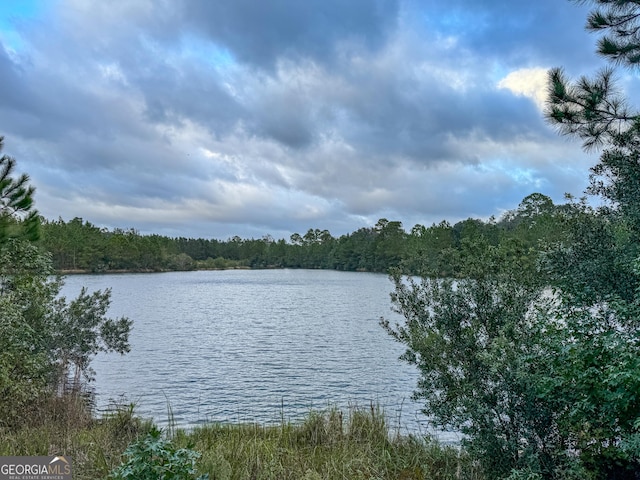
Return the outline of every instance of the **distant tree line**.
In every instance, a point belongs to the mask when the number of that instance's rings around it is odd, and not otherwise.
[[[470,218],[452,225],[445,221],[430,226],[416,225],[407,232],[401,222],[381,219],[372,227],[364,227],[350,234],[334,237],[326,230],[310,229],[304,234],[295,233],[287,240],[276,240],[269,236],[258,239],[242,239],[236,236],[227,240],[142,235],[134,229],[102,229],[80,218],[50,221],[41,219],[41,246],[52,255],[54,268],[60,271],[77,270],[95,272],[188,270],[244,267],[255,268],[300,268],[379,272],[387,272],[392,268],[401,267],[405,272],[443,277],[466,276],[464,256],[487,254],[482,250],[506,245],[520,256],[528,268],[533,268],[537,253],[543,245],[559,241],[565,234],[566,219],[576,202],[556,205],[545,195],[534,193],[524,198],[518,207],[496,219],[485,221]],[[475,244],[473,253],[467,247]]]

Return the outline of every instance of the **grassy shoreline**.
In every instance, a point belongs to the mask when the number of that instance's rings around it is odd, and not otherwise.
[[[190,448],[202,454],[196,464],[199,474],[209,474],[210,479],[242,480],[247,479],[300,480],[364,479],[377,480],[463,479],[478,480],[483,478],[478,466],[458,447],[441,445],[432,439],[393,433],[380,409],[372,407],[352,410],[346,414],[336,409],[313,411],[301,422],[283,422],[278,425],[211,423],[188,431],[169,427],[163,431],[163,436],[178,448]],[[0,432],[0,455],[64,455],[72,457],[75,480],[104,478],[123,461],[122,455],[127,445],[146,436],[154,427],[151,421],[139,418],[131,405],[121,405],[98,419],[91,416],[80,398],[69,397],[50,401],[40,421],[27,422],[20,430]]]

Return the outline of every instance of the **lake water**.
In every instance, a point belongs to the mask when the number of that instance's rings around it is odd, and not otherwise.
[[[112,288],[112,302],[109,316],[127,316],[135,322],[130,336],[131,352],[123,356],[117,354],[99,355],[92,364],[96,374],[95,386],[99,408],[104,408],[115,399],[135,402],[138,413],[166,425],[169,404],[177,426],[186,428],[205,422],[262,422],[297,421],[311,410],[335,406],[346,411],[355,406],[369,407],[372,402],[383,407],[392,425],[403,433],[428,433],[419,405],[410,399],[418,377],[416,369],[397,360],[403,349],[379,325],[380,316],[395,320],[390,301],[391,283],[386,275],[318,270],[228,270],[166,273],[68,276],[62,293],[69,298],[75,297],[83,284],[90,290]],[[449,434],[438,434],[442,441],[456,440]]]

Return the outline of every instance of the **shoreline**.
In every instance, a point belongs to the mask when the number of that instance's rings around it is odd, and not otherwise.
[[[349,270],[339,270],[331,268],[286,267],[276,266],[257,267],[243,266],[232,266],[228,267],[196,268],[187,270],[169,269],[119,269],[98,271],[94,271],[87,269],[65,269],[55,270],[55,274],[64,276],[71,275],[99,275],[122,274],[129,274],[138,273],[143,274],[158,273],[181,272],[208,271],[243,270],[283,270],[287,269],[296,270],[324,270],[350,272],[363,273],[375,273],[386,274],[386,272],[381,272],[363,269]]]

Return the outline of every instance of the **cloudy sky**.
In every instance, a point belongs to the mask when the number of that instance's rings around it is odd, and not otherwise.
[[[561,203],[565,191],[579,196],[587,184],[588,168],[597,161],[597,153],[583,153],[579,142],[558,136],[542,117],[547,69],[562,65],[570,76],[594,73],[603,63],[594,53],[596,37],[583,30],[587,8],[565,0],[508,1],[504,0],[154,0],[3,0],[0,4],[0,134],[5,136],[5,152],[18,160],[18,169],[31,175],[39,211],[49,219],[80,217],[102,227],[136,228],[142,233],[226,239],[234,235],[259,238],[268,233],[279,239],[312,228],[328,229],[335,237],[376,223],[379,218],[402,221],[408,231],[414,224],[487,217],[515,208],[524,196],[539,191]]]

